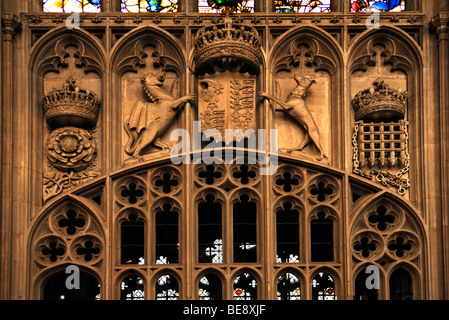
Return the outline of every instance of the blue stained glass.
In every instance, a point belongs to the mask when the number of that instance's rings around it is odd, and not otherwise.
[[[363,0],[352,0],[351,5],[351,12],[369,12],[369,8],[370,9],[375,12],[381,11],[390,12],[399,12],[405,10],[405,0],[377,0],[373,1]]]

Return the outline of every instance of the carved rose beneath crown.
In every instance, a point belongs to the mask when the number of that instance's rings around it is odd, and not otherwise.
[[[96,150],[96,145],[92,135],[86,130],[80,128],[70,127],[65,127],[54,130],[51,134],[48,140],[47,147],[47,155],[48,159],[55,168],[64,171],[72,170],[79,171],[84,169],[90,165]]]

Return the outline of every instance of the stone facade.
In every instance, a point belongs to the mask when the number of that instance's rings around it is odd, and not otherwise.
[[[158,299],[248,298],[355,299],[447,299],[449,295],[449,123],[449,4],[445,1],[408,1],[405,12],[381,13],[378,28],[367,27],[368,14],[350,14],[349,1],[332,1],[332,12],[315,14],[275,14],[270,0],[257,1],[254,14],[198,14],[195,0],[180,0],[178,13],[121,14],[119,1],[104,1],[101,14],[80,13],[80,28],[66,27],[67,13],[43,13],[41,1],[0,1],[1,140],[0,299],[44,299],[64,290],[59,284],[68,266],[76,265],[91,287],[82,291],[85,298],[108,299],[133,298]],[[363,287],[365,270],[372,265],[379,270],[379,290],[367,293]],[[185,141],[179,163],[173,162],[173,148],[181,138]],[[287,282],[296,284],[285,293],[281,287]],[[266,175],[267,160],[277,168]],[[409,287],[397,292],[398,283]],[[226,129],[235,130],[229,139]],[[209,144],[212,135],[218,143]]]

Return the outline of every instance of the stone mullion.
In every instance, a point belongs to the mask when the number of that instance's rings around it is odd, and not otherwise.
[[[19,298],[19,296],[12,297],[12,292],[19,284],[13,283],[13,279],[16,275],[15,266],[17,262],[19,251],[16,251],[16,256],[13,255],[13,243],[19,240],[13,241],[13,207],[14,203],[13,198],[13,189],[14,185],[13,178],[13,170],[14,112],[14,102],[12,93],[14,90],[14,36],[20,29],[21,25],[17,16],[5,13],[1,15],[2,31],[2,57],[5,64],[2,69],[2,106],[1,110],[2,128],[2,146],[1,150],[2,158],[2,177],[1,200],[2,204],[1,217],[1,233],[2,237],[1,258],[3,266],[1,274],[2,289],[0,293],[0,298],[4,299]]]
[[[449,12],[442,12],[433,23],[438,35],[438,43],[439,65],[438,71],[439,77],[439,107],[440,112],[439,117],[440,121],[441,161],[441,181],[440,185],[441,189],[441,203],[442,235],[443,243],[449,243],[449,188],[447,184],[449,180],[449,167],[448,163],[449,159],[448,155],[449,151],[449,109],[448,105],[449,99],[449,54],[448,50]],[[443,262],[445,286],[445,298],[449,297],[449,287],[446,280],[449,279],[449,248],[444,245]]]

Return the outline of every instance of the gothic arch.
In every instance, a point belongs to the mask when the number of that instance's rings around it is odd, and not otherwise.
[[[64,273],[66,269],[69,265],[74,265],[69,263],[65,263],[45,270],[39,274],[37,276],[32,283],[31,294],[31,299],[38,299],[42,300],[44,296],[44,288],[47,281],[54,275],[60,273]],[[92,276],[97,280],[100,287],[100,296],[104,296],[106,292],[106,289],[104,285],[104,280],[97,271],[85,266],[81,265],[75,264],[79,268],[80,272],[84,272]],[[70,274],[67,274],[68,277]]]
[[[423,51],[419,45],[409,34],[397,27],[384,25],[377,29],[368,29],[353,39],[348,48],[348,84],[350,99],[347,104],[350,129],[355,127],[355,112],[350,106],[352,100],[360,89],[370,88],[376,78],[383,80],[386,76],[385,83],[396,90],[406,90],[408,94],[407,103],[403,117],[407,124],[408,130],[408,148],[411,160],[408,175],[410,183],[409,199],[416,199],[416,195],[423,191],[424,186],[421,177],[425,169],[424,162],[424,153],[421,141],[425,126],[426,102],[428,96],[425,92],[426,84],[423,80],[423,75],[425,64]],[[386,70],[381,73],[373,71],[361,80],[353,76],[353,73],[364,74],[375,68],[382,68]],[[386,75],[388,69],[388,75],[397,76],[400,80],[396,81]],[[365,78],[365,84],[360,83]]]
[[[108,256],[107,249],[108,236],[104,228],[105,219],[97,207],[86,204],[80,197],[68,194],[46,205],[31,223],[28,241],[28,263],[30,274],[28,282],[42,284],[42,275],[68,264],[74,264],[96,272],[95,277],[99,280],[98,273],[103,269]],[[39,294],[36,288],[31,288],[33,294]],[[89,252],[85,251],[88,247]]]
[[[340,168],[345,158],[337,150],[336,146],[341,145],[343,136],[339,134],[338,129],[343,120],[342,98],[344,93],[342,85],[344,74],[344,56],[342,48],[329,33],[319,28],[311,26],[299,26],[288,31],[278,38],[271,47],[268,54],[269,59],[266,91],[276,97],[285,99],[294,87],[295,79],[299,84],[297,76],[309,78],[315,81],[308,92],[306,102],[318,129],[322,147],[318,148],[326,154],[332,166]],[[282,124],[289,119],[283,112],[275,112],[271,108],[267,110],[270,115],[270,128],[277,128],[280,135],[289,133],[298,138],[291,138],[287,143],[296,145],[301,143],[304,129],[295,122],[291,124]],[[314,160],[315,148],[313,142],[302,150]],[[279,145],[280,149],[294,147],[285,145]]]
[[[353,268],[358,270],[367,264],[373,264],[379,267],[383,280],[379,297],[388,297],[388,279],[392,271],[401,265],[406,266],[413,279],[414,287],[414,292],[418,292],[419,297],[423,296],[426,289],[426,283],[424,277],[427,264],[428,241],[423,220],[406,200],[384,191],[369,199],[355,209],[349,222],[349,251],[353,259]],[[355,272],[353,276],[355,280],[358,273]]]
[[[111,146],[111,165],[114,170],[123,166],[126,157],[122,144],[126,144],[127,135],[124,126],[127,117],[136,101],[148,99],[141,89],[141,79],[149,75],[164,72],[169,73],[167,82],[172,88],[172,94],[176,99],[185,94],[186,82],[186,65],[185,50],[180,42],[169,33],[161,28],[149,26],[142,26],[134,29],[123,35],[111,49],[109,70],[110,74],[109,82],[112,88],[119,88],[119,90],[110,90],[110,107],[108,111],[111,120],[108,124],[108,129],[116,137]],[[182,116],[178,115],[174,122],[182,126]]]
[[[301,291],[301,296],[303,299],[306,295],[306,293],[308,286],[306,282],[306,276],[304,273],[304,271],[299,268],[291,267],[293,266],[287,266],[289,267],[284,267],[278,269],[274,274],[273,280],[272,281],[273,285],[277,287],[277,283],[278,283],[279,277],[287,273],[291,273],[293,274],[298,278]],[[276,299],[277,297],[277,288],[273,291],[274,296],[268,298]]]

